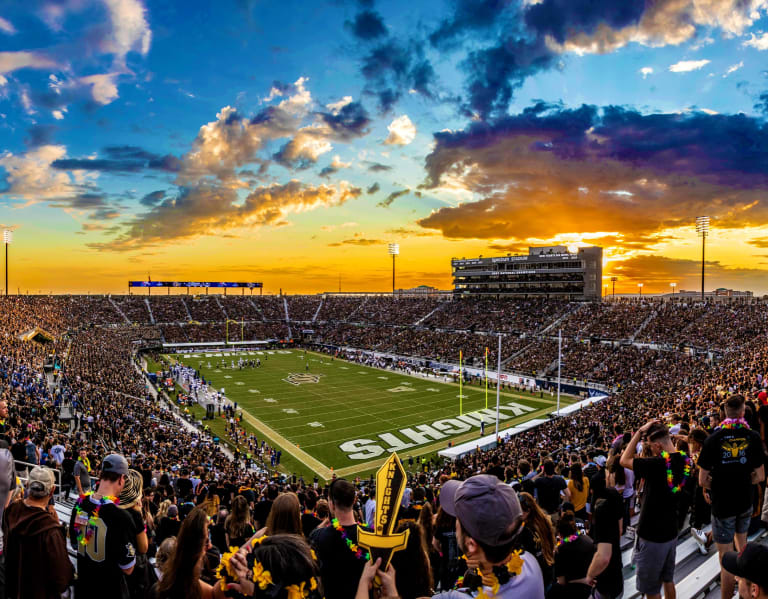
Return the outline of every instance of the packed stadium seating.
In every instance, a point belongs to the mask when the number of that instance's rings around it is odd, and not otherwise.
[[[229,340],[284,339],[311,331],[311,342],[327,347],[346,347],[455,363],[460,348],[468,364],[482,362],[486,346],[495,361],[496,333],[503,332],[502,355],[507,371],[551,375],[557,364],[557,330],[563,334],[562,377],[604,383],[616,390],[608,399],[505,440],[498,448],[474,453],[449,463],[433,457],[422,467],[409,465],[412,489],[426,488],[431,498],[442,477],[465,479],[479,472],[498,471],[507,482],[517,481],[523,460],[536,469],[547,459],[553,459],[557,472],[568,478],[572,462],[589,463],[596,454],[608,455],[620,432],[633,431],[650,419],[680,414],[688,427],[706,427],[727,395],[740,392],[752,403],[768,382],[768,347],[764,341],[768,328],[768,308],[760,302],[745,304],[630,302],[582,304],[541,300],[439,300],[430,298],[401,300],[385,296],[198,297],[162,296],[12,296],[0,299],[0,398],[8,402],[10,414],[3,426],[7,440],[13,446],[20,439],[36,448],[38,462],[60,469],[50,449],[59,443],[72,453],[84,448],[96,464],[113,450],[123,454],[155,484],[157,503],[146,507],[145,519],[152,528],[161,500],[176,493],[172,484],[182,469],[199,472],[202,482],[234,489],[297,491],[303,503],[307,495],[303,483],[274,470],[270,458],[278,450],[257,441],[236,423],[228,433],[237,454],[224,449],[205,431],[195,427],[182,406],[168,404],[140,372],[138,349],[157,350],[164,343],[201,343],[225,340],[229,318]],[[702,555],[684,527],[678,542],[676,579],[679,597],[694,597],[710,591],[718,576],[716,551]],[[631,539],[623,538],[625,597],[638,597],[631,567]],[[44,366],[54,354],[64,361],[57,380]],[[56,507],[61,519],[68,519],[73,502],[61,498]],[[24,341],[19,336],[38,328],[51,339]],[[70,406],[73,422],[61,418],[63,406]],[[754,429],[761,431],[755,409],[749,418]],[[245,468],[245,452],[254,468]]]

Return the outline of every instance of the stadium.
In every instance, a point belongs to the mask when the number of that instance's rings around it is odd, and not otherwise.
[[[332,0],[324,1],[36,0],[0,3],[0,212],[4,271],[0,294],[0,599],[768,599],[768,70],[768,0]]]
[[[505,478],[513,480],[522,461],[539,462],[543,454],[561,462],[613,440],[614,433],[633,429],[653,414],[692,426],[718,419],[714,408],[727,391],[754,397],[759,392],[768,323],[763,301],[695,301],[668,297],[579,301],[521,293],[414,297],[386,294],[291,296],[160,293],[99,296],[7,296],[0,299],[5,317],[3,377],[15,394],[25,393],[27,403],[17,402],[5,430],[35,413],[38,433],[29,437],[42,455],[53,461],[52,445],[75,446],[84,438],[93,452],[119,451],[150,472],[191,468],[205,446],[216,455],[208,475],[255,488],[269,480],[281,485],[323,483],[337,477],[366,481],[393,451],[400,455],[408,471],[464,476],[478,466],[478,458],[502,464]],[[181,438],[162,454],[156,448],[169,432]],[[699,555],[691,538],[683,546],[689,561]],[[692,570],[696,575],[707,566],[714,579],[711,556]],[[22,444],[17,467],[30,467]],[[61,497],[60,512],[66,514],[72,501]]]

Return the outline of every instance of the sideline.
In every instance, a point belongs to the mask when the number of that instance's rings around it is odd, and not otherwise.
[[[242,415],[244,420],[261,433],[267,436],[276,443],[276,445],[314,471],[322,478],[326,480],[330,480],[332,473],[330,469],[291,442],[261,421],[254,417],[246,410],[242,410]]]

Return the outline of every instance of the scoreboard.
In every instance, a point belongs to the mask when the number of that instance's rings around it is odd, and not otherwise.
[[[129,281],[128,287],[151,288],[251,288],[262,288],[263,284],[260,282],[179,282],[175,281],[171,282],[167,281]]]

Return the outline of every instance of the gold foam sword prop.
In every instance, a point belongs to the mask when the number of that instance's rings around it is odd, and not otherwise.
[[[387,569],[394,553],[406,548],[409,536],[411,530],[406,530],[400,533],[391,534],[395,525],[406,483],[406,473],[396,453],[392,453],[389,458],[378,471],[376,476],[374,532],[366,531],[358,525],[358,539],[357,544],[370,552],[372,563],[381,556],[382,560],[380,568],[383,571]]]

